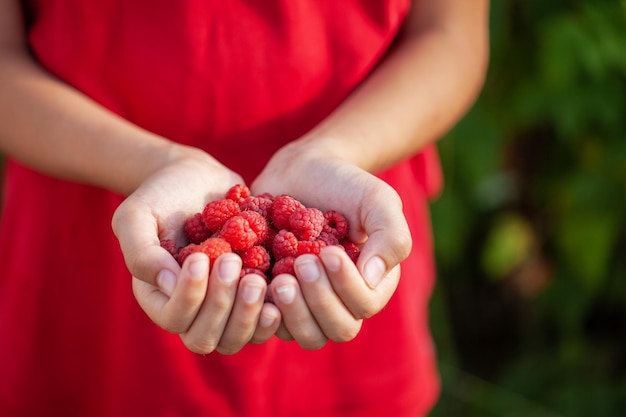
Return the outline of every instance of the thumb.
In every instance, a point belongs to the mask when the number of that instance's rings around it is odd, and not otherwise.
[[[412,239],[409,227],[400,207],[396,210],[381,210],[373,209],[364,217],[368,220],[364,225],[368,237],[357,260],[357,267],[370,288],[375,288],[391,270],[408,257],[412,247]]]
[[[118,240],[127,267],[132,275],[138,279],[152,285],[161,288],[168,296],[174,288],[175,282],[171,278],[179,275],[181,269],[174,257],[165,249],[161,247],[158,235],[158,228],[155,217],[150,213],[143,210],[134,210],[123,203],[115,212],[112,221],[112,228]]]

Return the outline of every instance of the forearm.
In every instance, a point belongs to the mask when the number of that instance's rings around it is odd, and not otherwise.
[[[38,67],[26,54],[19,50],[5,48],[0,51],[0,116],[0,152],[12,157],[37,170],[58,177],[101,186],[126,194],[130,192],[154,170],[172,156],[172,147],[170,142],[135,126],[102,107],[72,88],[57,80]]]
[[[57,177],[97,185],[125,194],[132,192],[148,175],[168,160],[188,151],[180,146],[174,146],[167,140],[144,130],[124,120],[43,70],[28,53],[21,16],[19,1],[0,1],[0,152],[35,169]]]
[[[363,84],[335,112],[292,147],[293,152],[302,153],[303,148],[310,152],[317,151],[349,161],[370,172],[375,172],[416,153],[425,145],[439,138],[456,123],[473,103],[482,86],[486,71],[488,51],[487,14],[486,2],[472,3],[473,11],[457,10],[453,12],[416,9],[407,23],[406,31],[395,48]],[[441,9],[459,9],[458,2],[440,0]],[[434,9],[440,6],[424,6],[427,2],[420,2],[423,8]],[[445,12],[451,16],[440,17]],[[430,13],[434,16],[423,16]]]

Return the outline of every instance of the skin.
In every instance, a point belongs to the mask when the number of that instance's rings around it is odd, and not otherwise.
[[[327,210],[326,202],[333,201],[333,208],[349,215],[351,238],[364,244],[357,266],[339,248],[326,247],[319,256],[301,256],[296,263],[296,275],[278,275],[268,287],[262,278],[250,274],[239,279],[241,263],[232,253],[218,258],[209,277],[209,259],[203,254],[192,254],[181,268],[159,244],[159,238],[180,239],[182,221],[209,200],[221,197],[230,186],[242,182],[241,177],[201,150],[180,145],[125,121],[43,70],[27,53],[18,1],[0,1],[0,115],[0,152],[52,176],[100,186],[127,196],[114,215],[112,225],[133,280],[134,296],[147,315],[163,329],[178,334],[189,350],[203,354],[216,351],[231,355],[249,343],[263,343],[274,335],[297,342],[305,349],[319,349],[329,340],[340,342],[352,340],[360,331],[363,320],[378,313],[392,297],[400,277],[400,263],[410,254],[411,238],[397,193],[372,174],[412,155],[450,129],[473,103],[484,81],[488,56],[488,0],[466,2],[461,0],[415,1],[398,43],[366,81],[338,109],[307,134],[278,151],[250,187],[253,193],[290,194],[312,206]],[[276,304],[263,302],[266,292],[270,292]]]

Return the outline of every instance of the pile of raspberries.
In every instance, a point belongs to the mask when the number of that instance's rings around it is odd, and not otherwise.
[[[294,261],[300,254],[318,254],[323,247],[330,245],[338,245],[344,248],[354,263],[359,257],[359,247],[348,238],[348,222],[343,214],[332,210],[324,212],[316,208],[306,206],[292,196],[286,195],[274,196],[266,193],[253,197],[248,187],[242,184],[237,184],[230,188],[222,199],[209,202],[202,211],[187,218],[184,224],[184,233],[189,242],[184,247],[178,247],[174,241],[169,239],[161,239],[161,246],[168,250],[181,265],[191,253],[202,252],[208,255],[212,264],[223,253],[234,252],[242,258],[242,275],[253,273],[261,275],[269,282],[273,277],[283,273],[294,274]]]

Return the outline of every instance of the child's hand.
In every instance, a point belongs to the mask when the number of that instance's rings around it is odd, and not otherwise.
[[[235,353],[249,342],[263,343],[275,333],[280,323],[280,313],[276,307],[264,301],[267,285],[261,277],[249,274],[240,279],[241,259],[231,252],[216,259],[209,276],[209,258],[204,254],[191,254],[181,268],[171,254],[160,246],[160,239],[172,239],[181,243],[184,218],[194,213],[208,201],[220,196],[233,185],[242,182],[241,178],[207,155],[195,150],[187,150],[184,156],[174,159],[153,174],[119,206],[113,218],[113,228],[118,238],[128,267],[133,276],[133,290],[138,303],[155,323],[168,331],[179,334],[185,345],[192,351],[205,354],[215,350],[225,353]]]
[[[282,313],[283,325],[277,334],[286,340],[292,337],[303,347],[313,349],[322,347],[328,339],[341,342],[353,339],[360,330],[362,320],[376,314],[387,304],[398,284],[400,273],[399,263],[407,257],[411,249],[411,237],[402,209],[402,204],[395,190],[376,177],[344,161],[310,153],[298,152],[291,150],[278,152],[252,186],[253,194],[268,192],[276,195],[284,193],[292,195],[305,204],[325,210],[336,210],[345,214],[350,223],[350,239],[364,244],[356,266],[342,249],[337,247],[324,247],[319,259],[312,255],[298,257],[295,265],[296,276],[280,275],[271,282],[270,291],[276,305]]]

